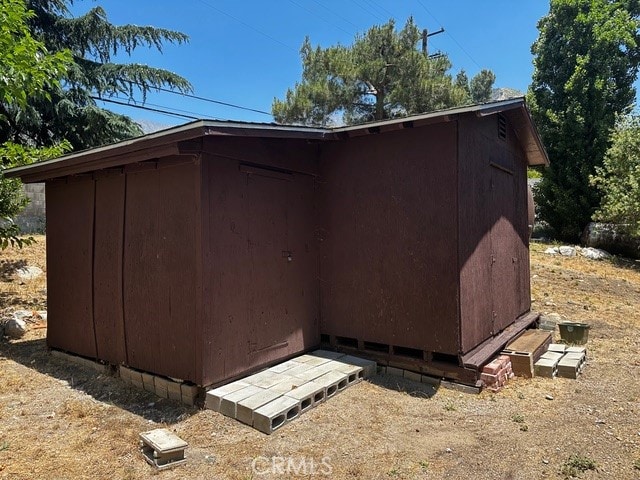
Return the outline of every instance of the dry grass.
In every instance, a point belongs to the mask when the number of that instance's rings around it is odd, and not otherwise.
[[[596,466],[596,470],[576,468],[582,478],[638,479],[637,463],[640,456],[640,362],[638,355],[640,344],[640,270],[637,262],[595,262],[580,258],[551,257],[542,253],[546,245],[532,245],[532,288],[535,308],[543,313],[556,312],[568,319],[591,323],[588,366],[579,380],[515,379],[502,393],[471,395],[443,389],[433,391],[420,384],[381,376],[354,386],[268,437],[214,412],[188,408],[129,388],[115,378],[66,364],[46,352],[43,330],[32,330],[24,340],[0,343],[0,478],[177,478],[227,479],[296,478],[294,470],[288,475],[252,473],[252,460],[257,457],[293,457],[298,465],[302,458],[316,463],[317,475],[301,475],[297,478],[323,478],[322,459],[326,457],[333,478],[390,479],[438,478],[511,479],[564,478],[576,458],[587,458]],[[137,433],[160,426],[168,426],[189,443],[187,465],[161,473],[154,472],[137,453]],[[6,266],[21,261],[44,268],[44,237],[38,244],[23,251],[2,251],[0,289],[2,308],[30,308],[42,305],[44,284],[16,284]],[[265,459],[257,466],[266,471]],[[544,400],[547,394],[553,395],[554,401]]]

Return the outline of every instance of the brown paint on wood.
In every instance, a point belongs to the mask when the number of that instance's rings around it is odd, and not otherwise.
[[[424,350],[455,354],[459,351],[457,303],[458,272],[455,263],[457,238],[456,185],[456,125],[448,122],[423,129],[407,129],[376,136],[356,137],[343,142],[324,146],[321,161],[320,193],[321,309],[321,333]]]
[[[94,198],[94,181],[89,178],[69,183],[58,182],[46,184],[47,217],[46,232],[47,230],[48,322],[47,342],[50,347],[72,352],[83,356],[97,358],[93,314],[92,286],[93,256]]]
[[[93,275],[94,309],[94,323],[96,335],[97,357],[113,364],[127,363],[122,291],[122,269],[125,187],[125,175],[99,177],[95,182],[95,225]]]

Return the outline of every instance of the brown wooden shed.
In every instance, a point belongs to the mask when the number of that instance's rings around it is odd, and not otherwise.
[[[351,127],[321,128],[232,122],[198,121],[113,145],[85,151],[5,172],[28,183],[46,181],[47,222],[48,342],[49,347],[207,386],[217,384],[325,343],[371,355],[377,360],[474,383],[480,364],[538,317],[530,312],[526,167],[549,162],[522,98]]]

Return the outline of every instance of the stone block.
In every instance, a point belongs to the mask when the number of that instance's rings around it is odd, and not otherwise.
[[[205,397],[205,408],[213,410],[219,413],[221,399],[226,395],[242,389],[248,386],[248,384],[242,381],[236,381],[210,390],[206,392]]]
[[[171,381],[162,377],[156,376],[154,379],[155,392],[157,396],[164,398],[169,398],[168,389],[169,384]]]
[[[200,388],[195,385],[191,385],[184,383],[181,386],[181,397],[182,403],[192,406],[194,405],[200,393]]]
[[[236,419],[252,427],[253,424],[253,412],[260,407],[282,396],[282,394],[268,390],[264,390],[239,401],[236,406]]]
[[[244,388],[223,396],[220,402],[220,407],[219,412],[226,416],[233,418],[236,418],[237,412],[237,403],[249,397],[265,390],[265,389],[252,385],[250,385]]]
[[[348,355],[344,355],[336,360],[342,363],[345,363],[363,368],[364,378],[368,378],[377,374],[377,362],[354,356]]]
[[[167,391],[169,400],[174,400],[180,402],[182,401],[181,383],[176,382],[172,381],[167,381]]]
[[[432,385],[435,387],[439,387],[441,382],[440,378],[422,374],[424,375],[421,375],[421,383]]]
[[[404,372],[402,369],[394,367],[388,366],[387,366],[386,370],[386,374],[400,377],[404,377]]]
[[[155,388],[154,375],[153,375],[146,373],[141,373],[142,381],[143,386],[144,390],[153,393],[155,393]]]
[[[282,396],[255,410],[253,414],[253,427],[266,434],[270,434],[290,421],[298,417],[300,413],[300,404],[296,399],[286,396]]]
[[[326,393],[326,389],[325,385],[319,382],[312,382],[308,382],[297,388],[292,390],[284,395],[295,399],[300,402],[300,413],[303,413],[321,402],[325,401]]]
[[[335,360],[345,356],[345,354],[338,352],[331,351],[325,350],[318,350],[311,352],[311,354],[317,357],[329,358],[327,359]]]

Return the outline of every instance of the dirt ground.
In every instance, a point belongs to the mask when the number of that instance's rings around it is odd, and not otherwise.
[[[378,376],[352,387],[268,436],[212,411],[190,408],[128,387],[116,378],[69,364],[48,354],[45,342],[46,328],[32,328],[21,341],[0,340],[0,479],[131,479],[146,478],[175,479],[350,478],[373,479],[512,479],[565,478],[573,473],[585,478],[640,479],[640,263],[622,260],[602,261],[544,255],[545,244],[533,244],[532,249],[532,292],[534,308],[543,313],[555,312],[570,320],[591,323],[587,368],[579,379],[515,379],[500,393],[466,394],[442,388],[436,390],[391,376]],[[46,292],[45,278],[20,283],[11,273],[24,263],[46,269],[44,254],[45,238],[39,236],[37,245],[21,250],[0,251],[0,310],[5,313],[18,309],[44,309]],[[137,449],[138,433],[158,427],[168,427],[189,443],[187,465],[156,473],[143,459]]]

